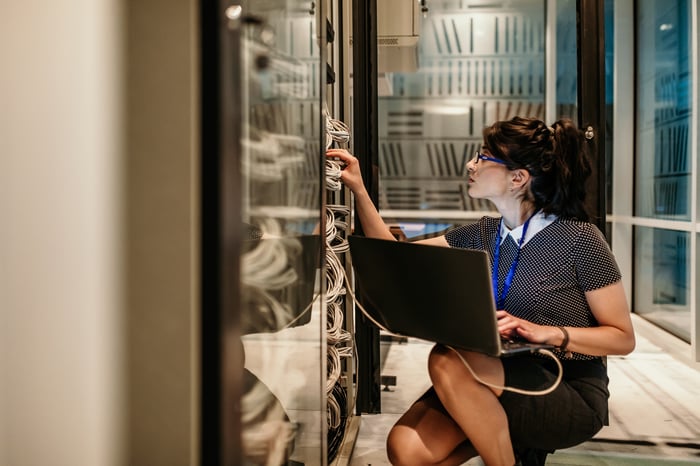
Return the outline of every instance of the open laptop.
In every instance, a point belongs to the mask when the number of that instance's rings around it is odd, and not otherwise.
[[[434,246],[351,235],[348,239],[359,297],[363,299],[364,307],[373,319],[387,330],[398,335],[414,337],[463,349],[476,351],[497,357],[554,348],[550,345],[529,343],[524,341],[507,341],[502,339],[497,329],[495,302],[492,287],[490,263],[486,251]]]

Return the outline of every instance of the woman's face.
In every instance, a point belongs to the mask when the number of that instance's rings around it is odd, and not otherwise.
[[[509,191],[510,172],[505,163],[494,157],[489,153],[487,149],[483,148],[467,163],[468,185],[468,193],[472,198],[493,200],[507,194]]]

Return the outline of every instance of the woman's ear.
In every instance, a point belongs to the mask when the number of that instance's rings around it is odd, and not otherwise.
[[[511,172],[511,185],[514,190],[518,190],[527,185],[531,178],[530,174],[527,170],[521,169],[516,169]]]

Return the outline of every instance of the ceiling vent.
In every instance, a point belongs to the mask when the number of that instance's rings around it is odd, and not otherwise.
[[[416,71],[418,67],[418,43],[422,14],[419,0],[377,0],[377,56],[379,72],[409,72]]]

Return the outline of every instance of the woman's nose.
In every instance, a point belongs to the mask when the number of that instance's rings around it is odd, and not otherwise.
[[[465,165],[465,174],[468,174],[474,172],[476,169],[475,165],[473,160],[469,160]]]

